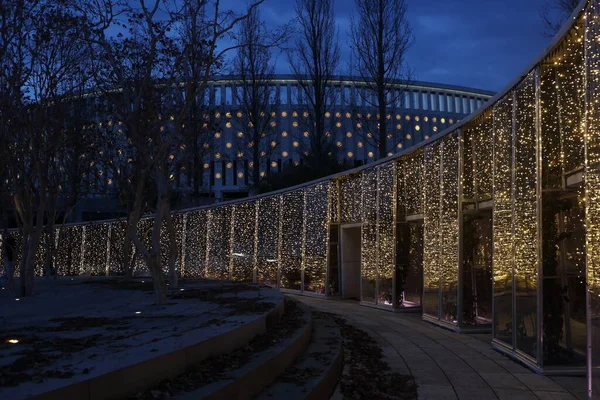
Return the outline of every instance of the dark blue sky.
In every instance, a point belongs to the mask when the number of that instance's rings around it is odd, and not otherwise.
[[[409,63],[415,71],[417,80],[454,84],[498,91],[526,67],[550,40],[542,35],[543,28],[539,14],[541,9],[549,0],[407,0],[409,15],[413,28],[416,41],[408,56]],[[342,48],[342,72],[347,71],[343,61],[348,59],[349,51],[346,45],[346,37],[349,26],[349,18],[354,8],[354,0],[337,0],[335,8]],[[262,18],[268,22],[279,23],[293,18],[294,0],[266,0],[262,8]],[[285,57],[280,57],[277,72],[286,74],[289,70]],[[232,3],[246,4],[246,0],[228,0]]]

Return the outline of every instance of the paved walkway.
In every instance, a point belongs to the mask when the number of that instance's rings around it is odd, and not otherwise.
[[[397,372],[413,376],[418,386],[418,399],[452,399],[469,400],[508,399],[512,400],[533,399],[565,400],[586,399],[586,386],[584,377],[544,377],[533,372],[492,349],[489,343],[489,335],[476,335],[458,334],[422,321],[420,314],[392,313],[360,306],[355,302],[327,300],[300,296],[291,296],[317,309],[342,315],[351,323],[367,332],[378,341],[382,348],[387,361]]]

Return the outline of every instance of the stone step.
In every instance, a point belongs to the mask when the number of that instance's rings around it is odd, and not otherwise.
[[[297,400],[304,400],[329,399],[334,392],[343,368],[343,353],[341,333],[339,327],[331,317],[324,313],[313,311],[312,315],[313,327],[312,338],[304,354],[291,366],[284,373],[281,377],[255,399],[260,400],[272,400],[276,399]]]
[[[301,313],[302,325],[290,336],[256,354],[253,354],[251,358],[237,369],[226,372],[224,377],[196,389],[176,396],[176,400],[209,399],[213,400],[222,399],[251,399],[271,384],[284,371],[297,360],[306,349],[310,341],[312,332],[312,316],[309,308],[302,303],[294,302]],[[278,328],[277,324],[266,334],[265,339],[269,338],[269,333],[273,334]],[[286,314],[289,308],[286,304]],[[284,315],[282,321],[286,320]]]

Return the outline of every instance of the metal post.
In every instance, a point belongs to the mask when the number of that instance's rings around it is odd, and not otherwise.
[[[458,146],[459,144],[458,155],[458,189],[457,193],[458,199],[458,270],[457,317],[457,323],[459,328],[463,326],[464,294],[464,253],[464,224],[463,207],[462,203],[463,199],[464,160],[464,133],[463,129],[458,129]]]
[[[584,139],[584,158],[585,162],[584,171],[585,211],[586,256],[586,351],[587,355],[586,360],[587,390],[587,395],[588,399],[593,399],[593,355],[592,342],[593,336],[592,323],[593,319],[592,298],[592,293],[593,288],[590,282],[591,274],[590,267],[592,266],[590,261],[589,238],[589,227],[592,222],[589,213],[588,181],[587,176],[589,169],[588,159],[589,145],[589,123],[590,113],[593,108],[591,104],[590,91],[590,59],[589,48],[595,37],[590,34],[590,18],[596,15],[598,5],[596,0],[587,5],[585,12],[584,47],[584,66],[585,70],[584,77],[585,97],[584,102],[585,106]],[[590,12],[590,6],[593,12]]]
[[[515,265],[516,255],[515,232],[515,201],[516,163],[516,92],[514,89],[511,94],[512,102],[512,128],[511,137],[512,143],[511,148],[512,148],[511,171],[512,175],[511,182],[511,232],[512,252],[511,256],[512,274],[512,287],[511,291],[512,295],[512,344],[513,352],[516,351],[517,346],[516,335],[517,317],[516,319],[516,294]]]
[[[542,209],[543,203],[542,170],[543,166],[542,159],[542,129],[541,120],[542,116],[541,109],[541,82],[540,67],[538,66],[535,73],[536,121],[536,180],[537,202],[537,247],[538,251],[537,256],[537,311],[536,315],[537,321],[537,357],[539,366],[543,369],[543,247],[543,220]]]

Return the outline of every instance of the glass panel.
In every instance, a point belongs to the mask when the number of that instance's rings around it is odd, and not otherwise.
[[[206,257],[207,229],[208,212],[203,210],[191,212],[187,214],[187,225],[185,253],[185,276],[188,278],[197,278],[205,276]]]
[[[325,294],[325,286],[327,262],[329,223],[329,210],[330,188],[336,183],[324,182],[313,186],[306,188],[306,199],[307,211],[305,217],[305,252],[304,281],[304,290],[307,291],[321,294]]]
[[[125,257],[124,244],[127,222],[125,221],[116,221],[111,224],[110,241],[110,252],[109,271],[109,275],[113,276],[114,275],[121,276],[125,274]],[[130,247],[129,256],[133,258],[133,246]]]
[[[331,183],[330,194],[331,221],[331,223],[340,223],[340,206],[339,202],[340,198],[340,187],[341,181],[337,180]]]
[[[474,164],[474,179],[475,193],[477,201],[481,201],[491,199],[492,195],[493,169],[493,117],[492,113],[487,113],[481,120],[476,128],[473,142]]]
[[[584,41],[587,45],[586,58],[586,70],[590,72],[586,80],[589,85],[586,89],[590,97],[586,109],[588,117],[587,124],[588,128],[585,143],[587,148],[584,186],[586,193],[586,213],[585,218],[586,230],[586,263],[589,291],[591,312],[587,321],[590,325],[592,349],[587,351],[591,361],[592,371],[588,370],[588,374],[593,374],[593,397],[591,393],[589,398],[598,397],[600,390],[600,367],[600,344],[600,226],[598,222],[600,218],[600,117],[599,113],[600,109],[597,105],[600,101],[600,77],[597,72],[600,67],[600,3],[596,0],[589,2],[586,16],[589,26],[586,37]]]
[[[514,280],[516,319],[516,348],[537,359],[537,288],[538,240],[537,200],[538,196],[537,183],[536,106],[535,73],[531,73],[516,92],[514,182],[514,198],[513,235],[515,250]]]
[[[410,223],[397,224],[396,231],[396,288],[398,305],[404,307],[415,307],[421,305],[421,297],[423,286],[423,233],[422,224]]]
[[[491,213],[483,213],[478,215],[467,215],[464,220],[463,229],[463,324],[472,326],[492,323],[492,223]]]
[[[281,196],[281,243],[280,256],[281,276],[280,287],[288,289],[301,290],[302,251],[303,245],[304,201],[304,192],[300,190],[295,192],[286,193]]]
[[[206,278],[213,279],[225,280],[229,279],[231,255],[231,242],[230,238],[231,234],[232,211],[233,207],[220,207],[209,211],[208,223],[207,250],[207,261]]]
[[[280,201],[279,197],[271,197],[259,200],[257,243],[257,254],[256,258],[257,278],[257,282],[263,284],[273,286],[277,286],[278,274],[278,260]]]
[[[474,170],[474,150],[473,143],[475,134],[475,130],[472,126],[463,130],[462,159],[463,157],[462,188],[462,195],[461,202],[471,202],[475,201]]]
[[[420,306],[423,290],[423,255],[424,247],[423,234],[424,232],[422,223],[411,223],[409,226],[409,256],[408,271],[406,275],[404,289],[405,306]]]
[[[445,136],[442,142],[443,150],[442,181],[442,194],[440,224],[442,258],[441,263],[441,274],[442,318],[449,322],[457,323],[458,268],[459,264],[459,254],[458,199],[459,141],[457,133]]]
[[[49,233],[44,231],[41,235],[38,248],[36,253],[34,274],[38,276],[45,276],[47,273],[54,274],[53,257],[55,245],[55,232]],[[105,250],[103,260],[94,260],[95,265],[102,264],[102,269],[100,270],[96,268],[91,273],[95,275],[101,274],[106,275],[106,264],[108,255],[106,251],[107,235],[98,237],[104,244]],[[108,224],[106,224],[106,234],[108,231]]]
[[[414,155],[408,156],[403,164],[402,172],[400,175],[404,176],[404,188],[405,192],[403,198],[405,202],[406,215],[416,215],[423,214],[423,205],[424,169],[424,162],[423,151],[417,151]]]
[[[339,267],[339,225],[331,225],[329,232],[330,243],[329,248],[329,271],[328,294],[331,295],[340,295],[339,276],[340,272]]]
[[[379,234],[378,239],[378,304],[389,305],[391,306],[393,301],[393,278],[395,266],[395,226],[396,186],[396,162],[390,162],[379,167],[378,188],[378,206],[377,221]]]
[[[56,273],[60,276],[79,275],[81,270],[81,257],[83,233],[83,226],[67,226],[69,227],[60,228],[56,256]]]
[[[340,211],[341,223],[344,224],[361,222],[361,208],[362,200],[361,182],[362,178],[360,174],[340,180]]]
[[[423,268],[424,291],[423,294],[423,313],[439,319],[439,311],[441,268],[440,202],[441,198],[440,164],[441,160],[441,147],[439,141],[426,147],[424,155],[424,245]]]
[[[511,187],[512,179],[512,97],[510,96],[498,102],[494,108],[494,191],[493,234],[494,248],[493,261],[494,287],[494,338],[512,346],[513,342],[513,276],[512,191]]]
[[[362,176],[362,192],[363,204],[362,211],[361,250],[362,293],[362,301],[376,303],[377,259],[377,170],[374,168],[363,171]]]
[[[151,243],[151,237],[153,226],[154,218],[143,218],[138,222],[137,227],[137,234],[144,246],[148,249],[150,249]],[[145,261],[141,256],[138,250],[135,245],[133,245],[134,257],[135,260],[134,265],[133,275],[138,276],[149,276],[150,274]]]
[[[181,274],[181,252],[183,237],[183,214],[176,214],[172,216],[173,225],[175,233],[175,247],[174,252],[176,253],[174,256],[175,268],[179,277]],[[169,260],[171,255],[170,238],[166,220],[163,222],[160,234],[161,252],[161,263],[164,274],[169,275]]]
[[[256,209],[257,202],[252,201],[248,201],[234,205],[234,224],[232,244],[232,280],[237,281],[250,281],[254,280],[255,250]]]
[[[82,268],[85,274],[92,275],[106,275],[106,268],[108,253],[107,240],[108,242],[108,224],[92,224],[85,227],[85,247]],[[39,244],[43,247],[43,243]],[[43,265],[43,257],[42,259],[42,267]]]
[[[566,197],[554,192],[547,192],[543,198],[543,210],[544,298],[544,366],[558,365],[585,366],[586,335],[585,312],[585,231],[584,222],[585,212],[581,205],[583,201],[583,191],[577,196]]]

